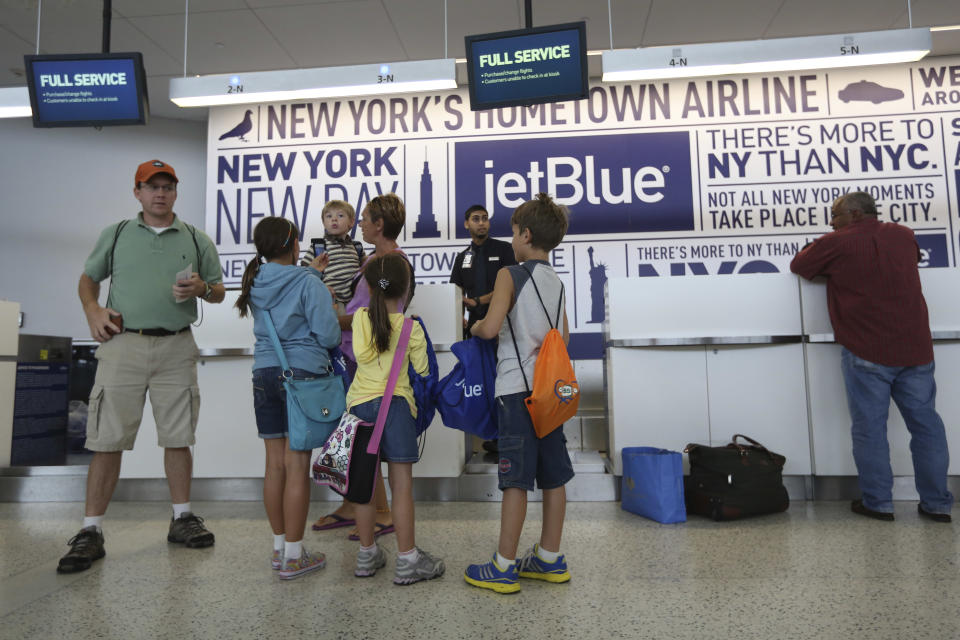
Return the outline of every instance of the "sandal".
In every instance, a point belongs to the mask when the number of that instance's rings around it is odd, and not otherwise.
[[[395,532],[395,526],[392,524],[375,523],[375,539],[383,535]],[[348,537],[349,540],[354,541],[359,541],[359,533],[351,533]]]
[[[331,513],[322,517],[312,524],[312,530],[317,531],[321,531],[356,525],[356,520],[345,518],[335,513]],[[326,520],[333,520],[325,524],[321,524]]]

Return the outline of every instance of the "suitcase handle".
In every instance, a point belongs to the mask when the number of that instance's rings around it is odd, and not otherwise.
[[[741,455],[745,455],[745,446],[737,443],[737,438],[741,438],[749,442],[772,458],[773,454],[764,446],[755,440],[742,434],[735,434],[732,438],[732,443],[741,453]]]

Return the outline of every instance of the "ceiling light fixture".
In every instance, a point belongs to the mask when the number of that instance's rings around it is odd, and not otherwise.
[[[603,51],[602,57],[603,81],[610,82],[770,72],[875,65],[920,60],[932,47],[929,27],[871,32],[733,42],[725,42]]]
[[[176,78],[170,80],[170,100],[181,107],[195,107],[351,96],[389,94],[457,88],[455,59],[446,59],[411,61],[306,69],[284,70]]]
[[[951,25],[931,26],[929,30],[933,32],[940,31],[945,31],[960,30],[960,24]]]
[[[20,87],[0,88],[0,118],[31,117],[32,113],[28,89],[25,87]]]

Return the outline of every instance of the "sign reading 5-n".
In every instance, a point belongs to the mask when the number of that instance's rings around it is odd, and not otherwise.
[[[550,193],[558,203],[569,207],[572,212],[568,234],[590,234],[637,231],[673,231],[694,229],[689,132],[660,133],[462,142],[455,144],[456,210],[463,211],[473,204],[483,204],[491,214],[491,236],[510,236],[509,218],[514,209],[540,192]],[[458,227],[458,237],[466,237],[467,231]]]

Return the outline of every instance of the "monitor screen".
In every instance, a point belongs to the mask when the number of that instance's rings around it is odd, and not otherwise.
[[[585,23],[580,22],[513,31],[469,36],[465,38],[471,110],[478,110],[507,106],[526,105],[584,98],[588,92]]]
[[[146,124],[149,110],[145,75],[141,54],[137,52],[125,53],[52,55],[24,55],[33,117],[34,127],[92,126]]]

